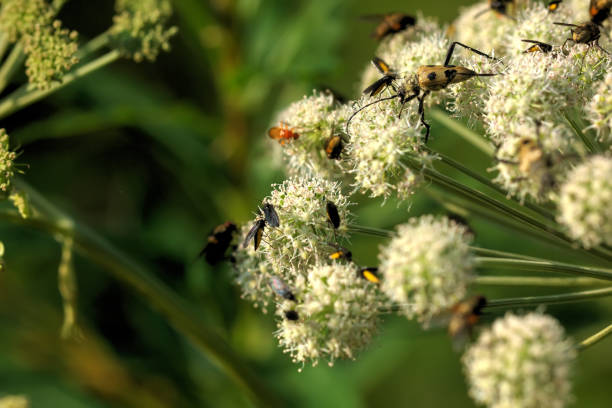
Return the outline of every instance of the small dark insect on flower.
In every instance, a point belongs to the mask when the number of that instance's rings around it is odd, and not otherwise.
[[[600,25],[610,16],[610,12],[612,8],[612,0],[590,0],[589,11],[591,18],[591,22]]]
[[[456,349],[461,348],[471,337],[473,328],[477,323],[482,313],[482,309],[486,306],[487,302],[484,296],[476,295],[455,304],[451,309],[452,316],[448,325],[448,332],[453,342]]]
[[[598,25],[589,21],[584,23],[576,25],[577,24],[573,24],[558,22],[553,22],[556,25],[571,27],[571,37],[566,39],[561,48],[563,52],[567,42],[571,41],[577,44],[587,44],[588,48],[583,57],[582,63],[590,50],[591,50],[594,46],[610,56],[610,53],[601,47],[598,42],[601,33]]]
[[[233,235],[238,230],[234,223],[228,221],[214,228],[208,235],[206,244],[199,254],[198,257],[203,255],[207,263],[211,265],[215,265],[226,258],[225,254],[233,239]]]
[[[395,34],[404,30],[409,27],[414,26],[416,22],[415,18],[409,15],[402,13],[391,13],[387,14],[369,15],[362,18],[372,20],[379,20],[380,22],[371,35],[371,36],[380,41],[387,36]]]
[[[562,0],[551,0],[553,1],[549,1],[547,5],[547,10],[548,8],[549,12],[555,12],[559,7],[559,6],[562,2]]]
[[[296,299],[294,295],[287,284],[283,280],[276,276],[272,276],[269,281],[270,286],[277,295],[282,297],[288,300],[295,301]]]
[[[268,132],[269,137],[278,141],[282,146],[290,140],[295,140],[299,138],[299,134],[297,133],[282,122],[280,122],[280,126],[270,128]]]
[[[339,227],[341,222],[337,207],[333,202],[329,201],[327,201],[326,205],[326,209],[328,220],[332,225],[334,229],[340,228]]]
[[[533,44],[523,51],[523,53],[532,53],[537,52],[548,53],[552,50],[553,46],[549,44],[545,43],[535,40],[522,39],[521,41]]]
[[[263,206],[264,217],[266,222],[269,226],[274,227],[274,228],[279,227],[280,223],[278,215],[273,205],[269,203],[265,203]]]
[[[498,14],[509,18],[514,19],[508,15],[508,6],[513,4],[513,0],[488,0],[489,6],[475,15],[474,18],[476,18],[489,11],[493,11]]]
[[[339,159],[342,152],[344,146],[343,141],[341,135],[334,135],[326,141],[325,147],[325,151],[328,158],[334,160]]]
[[[424,100],[431,92],[441,90],[452,84],[459,83],[478,76],[493,76],[497,73],[478,73],[466,67],[449,65],[455,46],[459,45],[477,54],[492,60],[496,59],[480,51],[459,42],[453,42],[449,48],[443,65],[428,65],[420,66],[415,74],[406,78],[402,78],[390,68],[388,64],[379,58],[375,57],[372,62],[384,76],[365,89],[363,93],[373,97],[389,87],[395,91],[394,95],[378,99],[363,106],[353,113],[346,122],[345,133],[350,136],[349,128],[351,120],[362,110],[379,102],[399,98],[401,107],[397,117],[401,117],[405,104],[416,98],[419,103],[418,109],[421,124],[426,128],[425,143],[427,143],[430,131],[430,125],[425,121],[424,108]],[[397,82],[402,79],[402,83]]]
[[[294,310],[288,310],[284,312],[285,318],[290,321],[295,321],[299,320],[299,316],[297,312]]]
[[[254,250],[257,250],[261,242],[266,223],[265,219],[257,219],[249,231],[243,243],[243,248],[245,248],[252,239],[254,243]]]
[[[352,262],[352,252],[349,250],[343,247],[336,244],[327,244],[336,249],[336,251],[330,254],[329,257],[330,259],[335,260],[345,259],[350,262],[351,260]]]
[[[377,284],[381,283],[380,282],[380,280],[378,276],[378,268],[376,267],[365,267],[367,268],[362,268],[358,270],[358,276],[368,281]]]

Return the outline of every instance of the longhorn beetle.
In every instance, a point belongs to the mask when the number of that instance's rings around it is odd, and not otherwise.
[[[532,53],[537,52],[548,53],[552,51],[553,47],[552,45],[535,40],[523,39],[520,41],[533,44],[523,51],[523,53]]]
[[[424,110],[424,99],[433,91],[439,91],[450,85],[462,82],[477,76],[493,76],[497,73],[478,73],[468,68],[449,64],[456,45],[459,45],[477,54],[493,60],[497,59],[464,44],[459,42],[453,42],[449,48],[443,65],[426,65],[420,66],[415,74],[407,78],[400,78],[398,73],[390,69],[388,65],[381,59],[376,57],[371,61],[384,76],[362,91],[370,96],[375,96],[390,86],[396,92],[392,96],[380,98],[363,106],[350,116],[346,124],[345,133],[349,134],[349,125],[354,116],[364,109],[379,102],[399,98],[401,107],[398,117],[400,117],[406,103],[416,98],[419,103],[418,110],[421,124],[426,128],[425,143],[427,143],[430,131],[430,125],[425,121]],[[400,79],[404,80],[399,83]]]

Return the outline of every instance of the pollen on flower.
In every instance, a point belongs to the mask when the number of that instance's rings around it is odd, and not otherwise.
[[[315,176],[327,178],[337,178],[337,175],[342,174],[341,167],[345,155],[342,151],[336,159],[331,159],[326,152],[326,145],[332,137],[337,136],[341,138],[341,143],[345,145],[350,142],[343,134],[344,125],[351,111],[348,106],[339,104],[331,92],[321,91],[314,91],[313,94],[291,104],[277,116],[274,126],[285,125],[300,136],[296,139],[288,141],[281,145],[276,143],[288,166],[288,174],[296,176]]]
[[[24,50],[27,55],[25,63],[26,67],[26,73],[30,82],[40,89],[47,89],[53,85],[61,81],[63,76],[78,60],[75,54],[78,50],[77,33],[61,27],[61,22],[57,20],[50,25],[38,25],[29,33],[23,37]]]
[[[9,139],[8,135],[4,129],[0,129],[0,198],[5,198],[10,193],[11,187],[11,181],[14,175],[15,171],[14,161],[16,157],[16,153],[10,150],[9,145]]]
[[[465,297],[469,285],[473,279],[474,258],[469,248],[472,239],[466,228],[445,217],[435,217],[428,215],[417,218],[412,218],[409,222],[398,227],[394,238],[380,251],[379,258],[380,263],[379,270],[382,276],[381,290],[400,307],[401,312],[409,319],[415,318],[425,327],[429,326],[431,318],[445,311]]]
[[[601,244],[612,245],[612,178],[612,157],[594,156],[575,168],[567,174],[566,180],[560,189],[558,200],[559,213],[558,218],[559,222],[566,226],[570,237],[579,241],[584,247],[588,248]]]
[[[338,359],[354,359],[357,353],[368,345],[376,333],[379,320],[378,308],[382,305],[381,297],[375,284],[358,277],[356,265],[335,263],[331,265],[313,265],[308,270],[304,281],[309,283],[303,287],[297,303],[286,301],[277,304],[278,328],[276,335],[280,345],[292,358],[295,363],[311,362],[313,366],[317,365],[320,359],[327,359],[330,366]],[[296,313],[297,320],[288,319],[286,313],[289,309]]]
[[[571,403],[571,373],[576,354],[573,343],[566,338],[563,328],[555,318],[536,312],[520,316],[508,312],[503,318],[496,319],[491,328],[482,332],[477,341],[467,350],[462,359],[466,376],[470,387],[469,394],[477,402],[493,408],[512,407],[534,408],[547,407],[561,408]]]
[[[114,23],[110,30],[113,41],[123,55],[137,62],[145,60],[154,61],[161,51],[169,51],[170,47],[169,39],[178,32],[177,27],[165,27],[172,14],[171,2],[167,0],[116,0],[115,6],[116,14],[113,19]]]

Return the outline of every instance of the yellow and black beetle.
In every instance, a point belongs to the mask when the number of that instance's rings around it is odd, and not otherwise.
[[[346,124],[345,133],[349,134],[349,126],[351,121],[357,113],[374,104],[399,97],[401,106],[398,117],[401,117],[403,108],[406,103],[416,98],[419,103],[418,110],[421,124],[426,128],[425,143],[427,143],[430,131],[430,125],[425,121],[424,112],[424,99],[433,91],[438,91],[444,89],[449,85],[459,83],[478,76],[492,76],[498,74],[492,73],[479,73],[462,66],[449,65],[455,46],[459,45],[477,54],[496,61],[496,59],[480,51],[459,42],[453,42],[449,48],[443,65],[424,65],[419,67],[413,76],[406,78],[400,78],[399,74],[392,70],[382,59],[375,57],[372,62],[384,76],[365,89],[363,93],[375,96],[390,86],[395,91],[394,95],[376,100],[365,105],[351,115]],[[404,79],[404,83],[398,84],[400,79]]]

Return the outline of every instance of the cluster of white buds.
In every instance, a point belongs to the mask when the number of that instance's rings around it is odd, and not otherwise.
[[[559,222],[566,226],[569,236],[579,241],[583,246],[587,248],[601,244],[612,245],[612,158],[604,156],[594,156],[575,168],[567,174],[566,180],[561,187],[558,199],[559,215]]]
[[[351,219],[349,209],[350,203],[341,192],[339,183],[317,178],[299,178],[295,177],[275,186],[271,195],[263,200],[263,204],[272,204],[280,220],[278,227],[266,226],[258,249],[254,250],[253,243],[249,241],[245,247],[239,247],[235,254],[235,274],[237,283],[241,286],[244,297],[248,298],[265,307],[273,295],[269,282],[272,277],[278,277],[292,288],[299,291],[298,283],[309,267],[316,264],[323,264],[335,250],[334,246],[338,239],[347,239],[347,225]],[[327,202],[333,203],[337,209],[341,222],[338,228],[334,228],[328,220],[327,209]],[[252,225],[247,225],[242,228],[241,239],[245,238]],[[263,218],[260,213],[256,219]]]
[[[608,72],[605,77],[596,88],[593,97],[586,107],[587,114],[592,124],[591,127],[597,131],[599,141],[608,144],[612,144],[612,72]]]
[[[5,249],[4,245],[2,241],[0,241],[0,273],[4,272],[4,258]]]
[[[111,35],[116,47],[127,57],[139,62],[145,60],[154,61],[162,50],[168,52],[170,48],[169,39],[178,32],[178,27],[165,27],[172,14],[172,6],[170,1],[166,0],[116,0],[115,6],[116,14],[113,19],[114,23],[110,30]]]
[[[16,42],[24,36],[34,31],[37,26],[50,25],[55,15],[55,11],[46,0],[3,0],[0,9],[0,30],[7,34],[9,41]]]
[[[297,302],[286,300],[278,305],[277,314],[280,318],[276,335],[285,352],[290,354],[294,362],[303,363],[310,361],[315,366],[320,358],[327,358],[331,366],[336,359],[353,359],[358,351],[367,346],[376,332],[379,319],[379,309],[383,304],[375,284],[359,277],[357,267],[353,264],[334,263],[330,265],[312,265],[303,278],[302,289],[296,293]],[[288,318],[288,313],[295,313],[294,318]]]
[[[504,317],[497,319],[490,328],[482,332],[477,341],[467,350],[462,359],[470,388],[469,393],[475,401],[492,408],[520,407],[529,408],[561,408],[571,403],[571,371],[576,355],[573,343],[566,338],[563,328],[556,319],[538,312],[534,312],[521,316],[508,313]]]
[[[30,404],[28,398],[22,395],[8,395],[0,398],[0,408],[29,408]]]
[[[314,91],[312,95],[306,96],[301,100],[293,103],[279,114],[273,128],[284,129],[296,138],[278,138],[278,145],[287,164],[289,174],[297,176],[314,176],[335,179],[342,175],[342,164],[346,157],[343,147],[348,142],[348,138],[343,134],[345,122],[352,111],[345,105],[341,105],[331,91]],[[336,154],[334,154],[333,147],[330,143],[341,143]]]
[[[408,223],[398,226],[396,235],[388,244],[381,249],[379,256],[379,267],[382,277],[381,289],[400,309],[405,316],[410,319],[416,318],[424,327],[428,327],[432,317],[442,314],[465,297],[469,285],[473,279],[474,258],[469,247],[472,238],[465,227],[445,217],[438,218],[428,215],[410,219]]]

